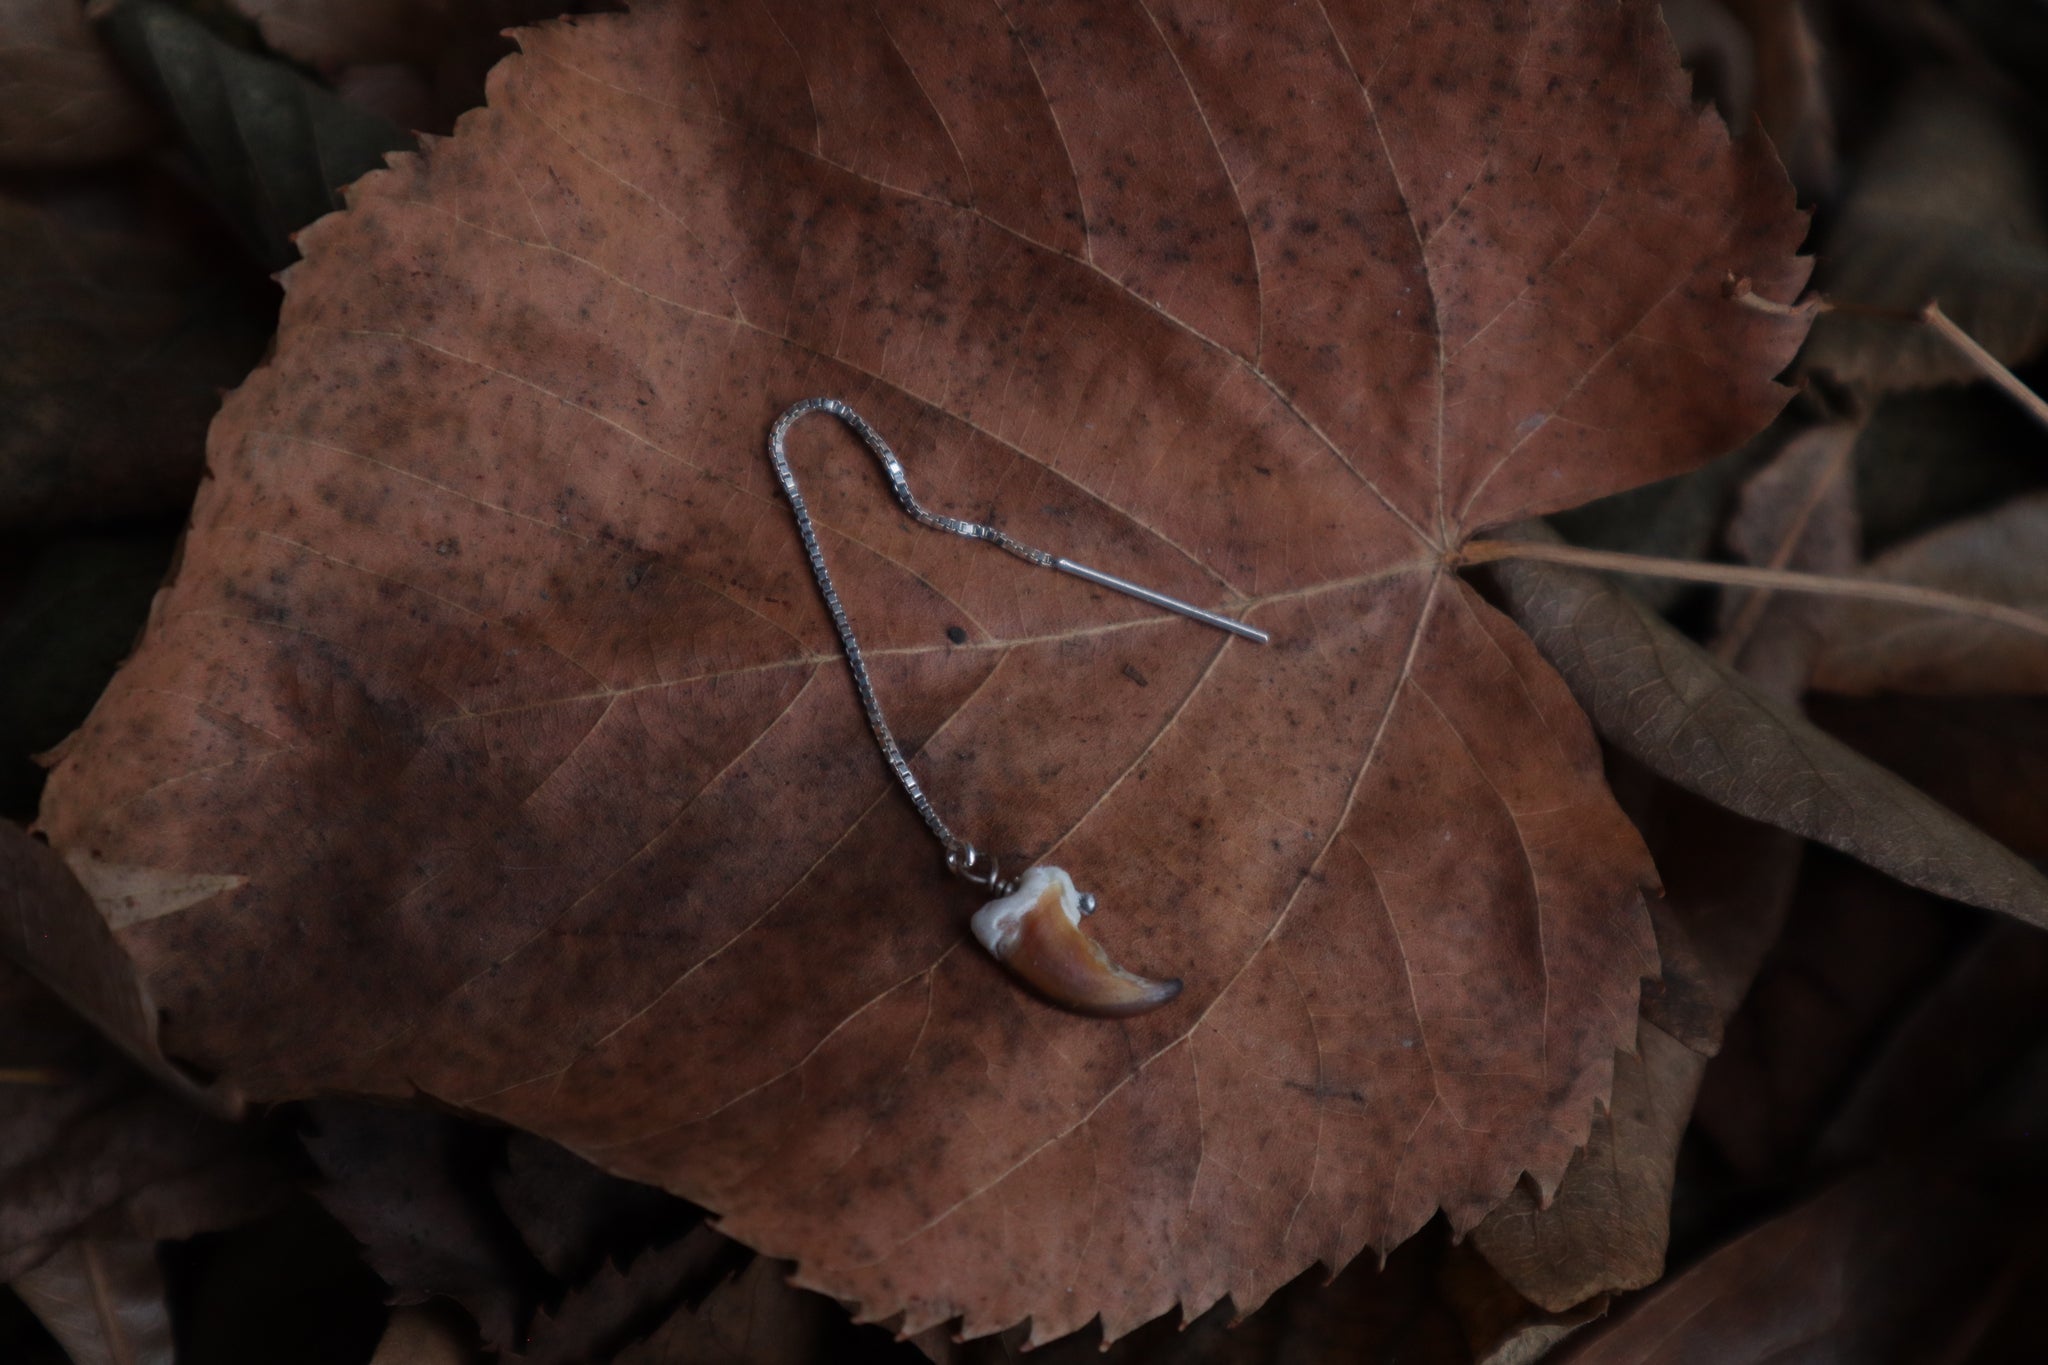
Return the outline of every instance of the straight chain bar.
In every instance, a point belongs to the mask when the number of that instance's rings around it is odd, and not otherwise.
[[[1015,881],[1002,877],[993,859],[953,833],[938,814],[894,739],[874,690],[867,665],[827,566],[810,516],[787,457],[786,438],[793,425],[812,412],[826,412],[840,419],[860,437],[880,462],[899,502],[921,525],[992,544],[1032,564],[1066,572],[1264,645],[1269,636],[1256,628],[1024,544],[992,526],[942,515],[924,508],[911,492],[902,464],[883,437],[845,402],[827,397],[813,397],[798,402],[779,417],[769,433],[769,451],[779,482],[791,507],[808,560],[842,645],[869,725],[892,772],[925,823],[944,848],[948,868],[968,881],[1008,895]]]

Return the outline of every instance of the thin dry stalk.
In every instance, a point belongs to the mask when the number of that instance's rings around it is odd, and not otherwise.
[[[1711,564],[1537,542],[1479,540],[1466,545],[1457,562],[1465,566],[1509,559],[1547,562],[1594,570],[1749,588],[1774,589],[1907,605],[1999,623],[2041,638],[2048,638],[2048,618],[2015,608],[1926,587],[1857,578],[1807,574],[1794,571],[1747,566]]]
[[[1986,377],[2003,389],[2044,427],[2048,427],[2048,403],[1942,311],[1938,303],[1929,303],[1921,314],[1924,321]]]
[[[1841,441],[1817,475],[1765,567],[1771,570],[1784,570],[1804,538],[1813,515],[1848,467],[1854,447],[1854,440]],[[1774,590],[1766,589],[1753,593],[1742,605],[1728,628],[1716,643],[1713,652],[1723,662],[1733,664],[1771,602]]]

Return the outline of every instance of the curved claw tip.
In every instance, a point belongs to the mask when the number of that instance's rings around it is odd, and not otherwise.
[[[1155,1009],[1176,997],[1183,987],[1179,979],[1148,979],[1117,966],[1100,945],[1081,930],[1080,919],[1087,911],[1069,875],[1057,867],[1041,866],[1027,870],[1014,893],[988,903],[972,919],[974,935],[999,962],[1053,1003],[1076,1012],[1105,1017],[1130,1017]]]

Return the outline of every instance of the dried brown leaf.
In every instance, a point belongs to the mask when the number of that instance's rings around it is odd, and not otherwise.
[[[590,1279],[575,1287],[553,1311],[540,1313],[518,1357],[529,1365],[570,1365],[590,1359],[607,1359],[669,1322],[673,1326],[679,1311],[685,1322],[666,1335],[667,1349],[681,1349],[679,1343],[693,1335],[685,1300],[702,1301],[749,1259],[745,1249],[701,1225],[673,1243],[641,1252],[623,1265],[603,1265]],[[726,1325],[744,1329],[744,1311]],[[751,1302],[751,1290],[741,1296]]]
[[[1761,426],[1784,400],[1770,381],[1805,322],[1731,301],[1731,274],[1784,303],[1800,288],[1799,223],[1772,159],[1691,110],[1651,9],[1635,4],[1385,10],[1370,5],[994,15],[974,6],[860,12],[828,27],[765,11],[649,9],[535,31],[456,138],[358,185],[351,210],[306,231],[276,355],[215,428],[210,483],[158,625],[53,774],[43,820],[59,847],[130,866],[248,878],[236,889],[121,930],[191,1055],[266,1095],[418,1089],[508,1121],[711,1208],[742,1242],[800,1261],[800,1281],[914,1330],[959,1316],[971,1335],[1029,1318],[1040,1341],[1101,1317],[1110,1338],[1171,1307],[1254,1306],[1305,1266],[1396,1244],[1441,1208],[1468,1228],[1527,1171],[1552,1186],[1604,1093],[1653,951],[1640,897],[1649,861],[1605,789],[1587,725],[1527,642],[1447,567],[1475,530],[1692,467]],[[875,756],[761,449],[775,414],[814,391],[841,393],[890,434],[934,502],[1259,622],[1277,641],[1258,651],[907,525],[838,430],[801,428],[792,448],[897,726],[952,821],[1008,856],[1059,858],[1103,897],[1098,931],[1122,960],[1182,972],[1189,986],[1171,1009],[1118,1025],[1064,1016],[1017,992],[962,940],[967,910]]]
[[[174,515],[188,504],[201,474],[205,428],[219,406],[221,389],[242,379],[261,352],[272,323],[273,293],[157,185],[156,192],[107,184],[39,198],[0,195],[0,255],[10,266],[0,277],[0,318],[10,342],[0,356],[0,402],[10,416],[0,434],[0,529]]]
[[[162,136],[158,121],[87,26],[83,0],[0,0],[0,166],[8,169],[71,167],[119,158],[144,150]]]
[[[1847,1088],[1903,1010],[1943,974],[1966,926],[1942,902],[1844,860],[1817,856],[1807,860],[1792,915],[1702,1081],[1693,1119],[1699,1134],[1738,1177],[1757,1186],[1783,1186],[1808,1169],[1815,1145]]]
[[[1840,600],[1829,603],[1824,622],[1825,643],[1813,683],[1817,688],[1846,694],[1899,693],[2032,694],[2048,692],[2048,638],[2028,634],[2003,623],[1962,614],[1890,603]],[[1991,513],[1954,523],[1894,548],[1868,564],[1865,575],[1877,582],[1917,584],[2031,612],[2048,621],[2048,495],[2037,494],[2015,499]]]
[[[465,1333],[442,1316],[429,1310],[412,1308],[397,1310],[392,1315],[368,1365],[467,1365],[476,1360],[477,1354]]]
[[[439,1295],[460,1304],[476,1321],[486,1345],[504,1349],[521,1341],[546,1281],[482,1186],[480,1148],[490,1140],[465,1122],[445,1115],[328,1100],[308,1106],[314,1128],[301,1138],[323,1177],[311,1190],[325,1209],[362,1245],[364,1260],[391,1286],[394,1303],[408,1306]]]
[[[1852,572],[1862,558],[1851,460],[1860,432],[1854,423],[1836,422],[1816,427],[1793,439],[1745,483],[1725,535],[1730,548],[1744,563],[1833,576]],[[1781,702],[1792,703],[1807,691],[1832,604],[1827,600],[1796,593],[1737,590],[1723,594],[1715,654]]]
[[[2048,698],[1979,696],[1846,698],[1816,694],[1808,704],[1814,719],[1825,730],[1922,789],[2018,853],[2037,862],[2048,861]]]
[[[1868,1365],[1911,1365],[1969,1357],[1966,1350],[1987,1324],[1981,1308],[2001,1303],[2011,1287],[2007,1270],[2032,1260],[2024,1242],[2042,1206],[2038,1160],[2005,1149],[1944,1148],[1915,1162],[1897,1162],[1863,1173],[1743,1236],[1631,1304],[1550,1358],[1556,1365],[1757,1365],[1797,1360],[1864,1362]]]
[[[1400,1361],[1405,1365],[1473,1365],[1461,1324],[1439,1291],[1447,1239],[1427,1231],[1396,1250],[1382,1269],[1371,1257],[1361,1257],[1333,1279],[1311,1270],[1280,1290],[1254,1314],[1241,1320],[1226,1301],[1190,1324],[1158,1319],[1107,1346],[1090,1330],[1041,1348],[1027,1349],[1028,1328],[1019,1327],[998,1335],[961,1343],[942,1327],[920,1334],[916,1343],[936,1365],[1269,1365],[1273,1362],[1325,1365],[1364,1360]]]
[[[180,1237],[238,1222],[259,1213],[278,1195],[278,1176],[249,1131],[203,1112],[182,1095],[158,1083],[58,999],[10,963],[0,958],[0,1101],[0,1281],[15,1277],[81,1235],[106,1239]],[[23,931],[59,918],[53,911],[64,896],[84,898],[53,855],[10,825],[0,824],[0,902]]]
[[[74,1365],[173,1365],[175,1355],[170,1308],[154,1242],[143,1238],[104,1239],[87,1237],[67,1242],[39,1265],[14,1277],[11,1286],[59,1342]]]
[[[843,1312],[828,1299],[793,1288],[788,1281],[789,1265],[757,1256],[737,1275],[720,1283],[699,1305],[681,1307],[648,1338],[627,1348],[617,1356],[617,1365],[811,1365],[822,1358],[820,1351],[831,1324]]]
[[[1838,849],[1912,886],[2048,927],[2048,877],[1921,792],[1834,739],[1712,657],[1624,591],[1589,573],[1547,564],[1507,561],[1493,567],[1513,614],[1566,679],[1607,740],[1661,776],[1730,810]]]
[[[2036,355],[2048,337],[2048,215],[2044,215],[2032,149],[1982,92],[1950,79],[1933,79],[1896,96],[1887,129],[1869,149],[1826,243],[1817,283],[1841,309],[1816,322],[1800,363],[1844,382],[1878,391],[1972,381],[1979,376],[1969,362],[1912,316],[1932,300],[2003,362],[2016,365]]]
[[[1663,1276],[1679,1148],[1708,1060],[1719,1050],[1725,1026],[1783,923],[1803,847],[1798,839],[1702,801],[1616,760],[1634,780],[1619,784],[1623,801],[1657,858],[1667,894],[1651,908],[1664,972],[1645,992],[1637,1051],[1618,1058],[1614,1097],[1548,1203],[1523,1186],[1474,1231],[1473,1244],[1515,1291],[1552,1313],[1653,1283]],[[1731,548],[1752,563],[1830,573],[1847,568],[1856,558],[1855,515],[1847,461],[1857,433],[1850,426],[1828,425],[1800,434],[1746,481],[1727,533]],[[1738,598],[1724,605],[1723,617],[1744,633],[1734,652],[1740,669],[1758,690],[1784,703],[1802,693],[1818,642],[1810,601]]]
[[[504,1166],[492,1173],[492,1186],[501,1207],[533,1254],[551,1275],[568,1284],[580,1283],[598,1272],[607,1258],[633,1254],[650,1244],[675,1240],[702,1219],[700,1213],[662,1190],[608,1175],[553,1143],[515,1132],[508,1137]]]
[[[1607,1111],[1595,1120],[1588,1142],[1547,1204],[1524,1186],[1474,1230],[1473,1244],[1514,1289],[1540,1308],[1559,1313],[1608,1293],[1645,1287],[1662,1277],[1678,1143],[1690,1117],[1693,1098],[1708,1059],[1646,1021],[1640,1027],[1635,1050],[1617,1058],[1614,1089]]]

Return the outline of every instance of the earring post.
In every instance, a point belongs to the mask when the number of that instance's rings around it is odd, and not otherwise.
[[[1270,642],[1270,636],[1265,632],[1236,620],[1207,611],[1193,605],[1063,557],[1053,559],[1053,567],[1088,581],[1263,645]]]

